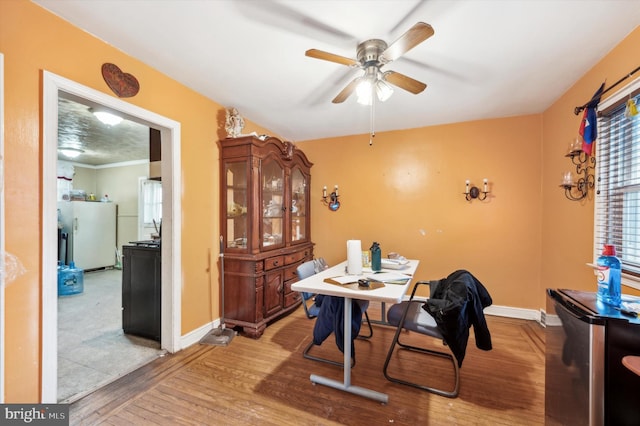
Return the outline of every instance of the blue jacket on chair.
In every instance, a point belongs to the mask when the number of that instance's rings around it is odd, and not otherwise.
[[[321,345],[333,331],[335,335],[336,344],[341,352],[344,352],[344,298],[334,296],[318,295],[315,300],[315,304],[320,306],[320,310],[317,317],[314,327],[313,336],[313,341],[315,345]],[[368,301],[352,300],[351,343],[351,356],[355,358],[355,350],[353,342],[358,335],[361,327],[362,317],[363,313],[368,306]]]

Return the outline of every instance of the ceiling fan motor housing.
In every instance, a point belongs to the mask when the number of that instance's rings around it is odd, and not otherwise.
[[[385,41],[377,39],[371,39],[363,42],[358,45],[357,52],[357,58],[361,65],[365,68],[372,66],[381,66],[379,59],[380,55],[387,49],[387,44]]]

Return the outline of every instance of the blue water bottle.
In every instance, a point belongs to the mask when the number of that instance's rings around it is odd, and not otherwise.
[[[597,299],[603,303],[612,306],[619,306],[621,302],[621,261],[616,257],[615,246],[611,245],[604,245],[602,255],[597,260],[597,278],[598,284]]]

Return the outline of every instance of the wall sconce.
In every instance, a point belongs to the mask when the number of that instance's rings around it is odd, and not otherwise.
[[[574,179],[574,175],[570,171],[564,173],[560,187],[564,188],[566,198],[573,201],[578,201],[583,199],[588,195],[589,189],[593,189],[595,185],[595,177],[594,173],[596,161],[594,157],[587,155],[582,149],[582,143],[580,139],[576,138],[569,148],[569,152],[564,156],[570,158],[572,162],[576,167],[577,180]]]
[[[338,190],[338,186],[337,183],[334,187],[334,191],[327,195],[327,188],[325,185],[323,188],[323,194],[322,201],[324,205],[328,207],[331,211],[337,211],[340,206]]]
[[[483,182],[483,190],[481,191],[475,186],[471,186],[470,180],[465,180],[465,190],[464,194],[467,201],[471,201],[473,199],[477,199],[481,201],[486,199],[489,192],[488,187],[488,179],[484,177]]]

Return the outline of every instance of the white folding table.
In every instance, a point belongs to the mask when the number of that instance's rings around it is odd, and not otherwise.
[[[344,298],[344,378],[342,382],[316,375],[311,373],[310,379],[313,384],[320,384],[376,400],[384,404],[388,403],[388,395],[373,390],[351,385],[351,349],[352,341],[351,337],[352,303],[353,299],[365,300],[386,303],[400,303],[410,285],[411,279],[419,264],[418,260],[410,260],[407,268],[395,271],[383,270],[385,272],[397,272],[411,277],[405,284],[386,284],[382,287],[371,289],[358,288],[357,285],[342,285],[324,282],[324,279],[345,276],[346,261],[318,273],[291,285],[292,290],[300,292],[307,292],[340,297]],[[354,282],[371,274],[365,272],[363,276],[354,276]]]

